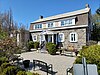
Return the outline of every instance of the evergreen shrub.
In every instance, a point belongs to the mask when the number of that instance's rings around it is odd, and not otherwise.
[[[47,48],[49,54],[53,55],[56,54],[57,50],[56,48],[56,44],[50,42],[46,44],[46,48]]]
[[[75,62],[76,63],[83,63],[81,61],[82,57],[85,57],[86,59],[87,64],[96,64],[98,68],[99,75],[100,75],[100,45],[92,45],[87,48],[83,48],[82,50],[80,50],[79,54],[80,54],[79,58],[78,56]]]

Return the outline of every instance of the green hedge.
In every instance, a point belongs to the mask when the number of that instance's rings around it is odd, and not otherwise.
[[[38,49],[39,47],[39,42],[37,42],[29,41],[27,45],[29,49],[33,48]]]
[[[29,49],[34,48],[34,42],[33,41],[29,41],[27,45]]]
[[[34,48],[37,49],[39,48],[39,42],[34,42]]]
[[[53,55],[56,54],[57,50],[56,48],[56,44],[50,42],[46,44],[46,48],[47,48],[49,54]]]
[[[14,66],[10,66],[6,68],[5,68],[3,72],[3,75],[16,75],[18,71],[17,69],[18,68]]]
[[[0,57],[0,65],[1,67],[2,63],[8,62],[8,58],[4,57]]]
[[[96,64],[97,65],[99,74],[100,74],[100,45],[94,45],[84,48],[79,52],[80,56],[78,57],[77,58],[75,62],[76,63],[83,63],[81,61],[82,57],[85,57],[88,64]]]
[[[9,66],[11,66],[11,64],[10,63],[6,63],[6,62],[1,65],[1,69],[2,73],[4,70],[5,69]]]

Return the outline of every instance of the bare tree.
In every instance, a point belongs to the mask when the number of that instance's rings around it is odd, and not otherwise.
[[[9,34],[9,37],[16,29],[17,31],[17,23],[14,22],[12,14],[12,10],[10,8],[9,11],[8,11],[4,13],[0,14],[0,28],[1,28]]]

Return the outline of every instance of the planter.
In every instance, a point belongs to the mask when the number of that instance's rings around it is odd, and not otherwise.
[[[30,60],[24,60],[23,62],[24,68],[29,68]]]

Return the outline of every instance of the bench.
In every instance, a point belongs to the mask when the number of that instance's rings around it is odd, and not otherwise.
[[[35,68],[38,66],[40,70],[42,70],[48,73],[46,74],[48,75],[49,71],[50,71],[52,74],[53,70],[52,64],[49,64],[49,65],[45,62],[38,60],[33,60],[33,69],[35,72]]]

